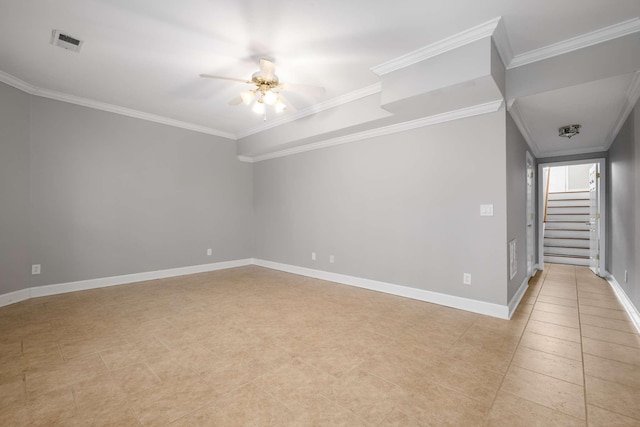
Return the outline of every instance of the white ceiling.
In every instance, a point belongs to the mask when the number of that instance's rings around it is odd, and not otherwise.
[[[225,134],[242,134],[262,124],[262,119],[243,105],[232,107],[227,103],[247,86],[240,83],[202,79],[197,74],[204,73],[249,78],[256,69],[258,58],[274,58],[280,80],[325,86],[328,92],[321,100],[294,94],[287,94],[299,109],[364,88],[378,82],[379,78],[370,69],[377,65],[502,15],[514,56],[640,16],[640,0],[566,0],[553,2],[536,0],[405,0],[401,2],[361,0],[192,0],[172,1],[134,0],[0,0],[0,70],[36,87],[149,113],[217,130]],[[533,137],[543,145],[551,143],[559,118],[573,119],[570,114],[560,114],[573,107],[562,103],[566,96],[559,92],[536,95],[522,99],[521,106]],[[49,45],[51,29],[60,29],[86,42],[79,55]],[[589,89],[607,98],[608,90],[596,83],[576,91],[577,101]],[[628,77],[605,81],[619,93]],[[598,115],[611,111],[598,106],[593,109]]]
[[[573,152],[578,144],[582,152],[593,152],[605,150],[610,132],[613,125],[623,109],[623,99],[633,79],[634,74],[627,74],[524,97],[518,99],[518,108],[527,121],[527,125],[532,142],[539,153],[550,155],[561,153]],[[558,130],[562,125],[581,124],[580,134],[570,138],[560,137]]]

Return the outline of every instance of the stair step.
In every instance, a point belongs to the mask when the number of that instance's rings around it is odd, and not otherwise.
[[[557,238],[576,238],[589,239],[590,230],[562,229],[545,229],[544,237]]]
[[[544,236],[544,246],[561,246],[565,247],[586,248],[588,249],[590,245],[590,240],[587,238],[557,238]]]
[[[583,221],[568,222],[566,221],[558,221],[550,222],[548,220],[545,224],[545,230],[559,230],[557,229],[564,230],[589,230],[589,226]]]
[[[550,246],[545,244],[544,249],[544,255],[555,256],[573,256],[589,258],[590,252],[590,248],[578,247],[554,246]]]
[[[590,215],[587,213],[578,214],[566,213],[551,214],[547,213],[547,221],[582,221],[586,222],[590,219]]]
[[[568,199],[573,200],[586,199],[590,199],[590,192],[586,191],[580,191],[578,192],[559,192],[555,193],[551,192],[548,195],[548,200],[559,200]]]
[[[585,214],[589,215],[590,211],[590,206],[566,206],[556,207],[548,206],[547,211],[547,215],[554,214],[564,214],[562,213],[571,214],[579,214],[577,215]]]
[[[544,256],[544,263],[551,263],[564,264],[582,266],[590,266],[590,260],[588,259],[576,258],[564,257],[548,256]]]

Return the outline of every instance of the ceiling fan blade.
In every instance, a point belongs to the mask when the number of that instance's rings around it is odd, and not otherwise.
[[[230,100],[228,104],[232,106],[235,106],[241,104],[243,100],[242,100],[241,96],[237,96]]]
[[[285,83],[280,85],[281,90],[286,91],[291,91],[309,95],[317,98],[325,95],[327,90],[323,87],[312,85],[301,84],[293,83]]]
[[[273,79],[275,74],[275,65],[272,61],[262,58],[264,59],[260,59],[260,75],[263,79],[268,81]]]
[[[286,107],[286,112],[293,113],[297,111],[296,107],[281,93],[279,95],[280,100]]]
[[[252,82],[245,79],[231,78],[233,77],[218,76],[206,74],[200,74],[199,76],[203,78],[219,79],[233,81],[238,82],[251,84]]]

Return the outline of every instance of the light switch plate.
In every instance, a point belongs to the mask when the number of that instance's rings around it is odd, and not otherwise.
[[[491,204],[482,204],[484,205],[480,205],[480,215],[483,216],[493,216],[493,205]]]

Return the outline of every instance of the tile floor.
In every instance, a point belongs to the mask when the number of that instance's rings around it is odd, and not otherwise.
[[[640,426],[640,339],[606,282],[580,267],[551,265],[530,282],[530,287],[512,320],[506,321],[440,306],[283,273],[254,266],[40,298],[0,308],[0,423],[4,426],[101,426],[106,425],[245,426],[614,426]]]

